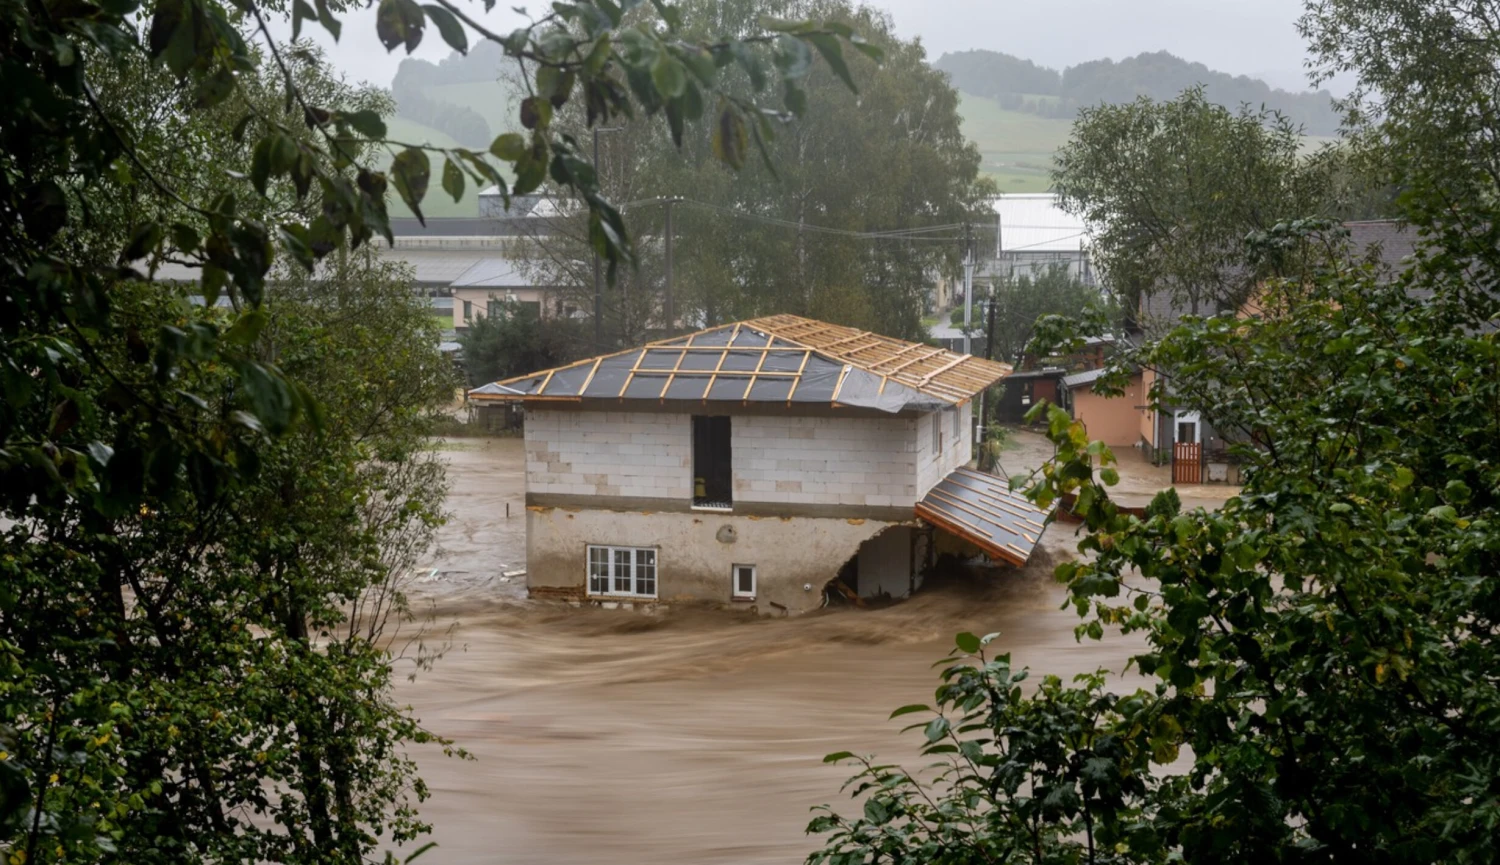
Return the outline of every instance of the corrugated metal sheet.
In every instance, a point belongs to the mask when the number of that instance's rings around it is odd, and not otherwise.
[[[487,257],[479,260],[452,281],[450,287],[456,288],[471,287],[486,287],[503,288],[530,287],[535,283],[523,273],[517,262],[507,258],[495,257]]]
[[[469,391],[478,400],[629,399],[801,403],[824,403],[897,412],[907,409],[929,410],[961,403],[1010,372],[1009,366],[940,349],[794,316],[775,316],[718,327],[549,370],[486,385]]]
[[[1000,195],[993,204],[999,220],[999,235],[996,252],[1076,252],[1087,248],[1089,240],[1086,226],[1082,218],[1068,213],[1057,206],[1057,195],[1049,193]]]
[[[1027,562],[1040,539],[1050,512],[1038,508],[1021,494],[1011,491],[1007,479],[961,467],[939,482],[914,508],[918,517],[974,543],[993,557],[1021,567]]]

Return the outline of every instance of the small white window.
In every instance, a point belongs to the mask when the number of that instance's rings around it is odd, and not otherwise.
[[[940,413],[935,412],[931,414],[932,436],[932,446],[934,453],[942,453],[942,441],[941,420]]]
[[[960,412],[957,408],[950,410],[951,422],[951,433],[952,439],[955,444],[959,441],[960,435]]]
[[[655,548],[621,547],[589,544],[588,549],[588,595],[656,598],[657,552]]]
[[[732,566],[732,596],[736,599],[753,599],[756,595],[756,565],[736,564]]]

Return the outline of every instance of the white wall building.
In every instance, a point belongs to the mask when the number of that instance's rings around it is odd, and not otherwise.
[[[528,588],[534,596],[606,601],[719,600],[795,612],[820,606],[824,588],[836,577],[860,596],[904,596],[911,591],[930,553],[933,530],[957,533],[998,560],[1024,564],[1039,537],[1045,515],[1009,491],[1005,480],[970,472],[970,398],[1010,371],[1006,365],[793,316],[775,316],[715,328],[471,390],[474,401],[518,401],[526,406]]]

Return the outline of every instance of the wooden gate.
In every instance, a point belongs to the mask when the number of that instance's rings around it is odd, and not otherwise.
[[[1194,442],[1176,442],[1173,448],[1172,479],[1174,484],[1202,484],[1203,463],[1202,458],[1202,444]]]

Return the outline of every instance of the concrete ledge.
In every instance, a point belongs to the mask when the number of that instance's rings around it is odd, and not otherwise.
[[[624,512],[679,513],[712,517],[727,516],[771,518],[822,518],[870,520],[895,523],[914,522],[916,518],[913,507],[760,502],[736,502],[731,511],[697,511],[692,508],[691,499],[527,492],[525,499],[526,507],[601,510]]]

